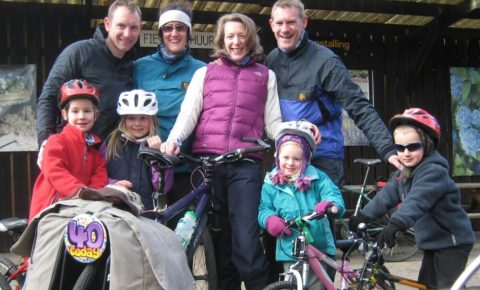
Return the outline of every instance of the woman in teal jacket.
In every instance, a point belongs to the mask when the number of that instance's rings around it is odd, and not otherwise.
[[[173,126],[178,115],[188,87],[195,72],[198,68],[205,66],[205,63],[192,57],[189,53],[189,41],[192,32],[191,23],[192,14],[191,5],[188,1],[171,3],[160,11],[158,34],[161,42],[157,47],[157,51],[151,55],[141,58],[134,63],[133,77],[137,88],[155,93],[158,105],[157,115],[159,126],[159,135],[162,141],[166,140]],[[175,168],[174,187],[167,195],[168,203],[171,204],[192,190],[190,179],[191,168],[187,165]],[[188,154],[191,150],[192,136],[182,143],[181,151]]]
[[[320,214],[325,214],[327,207],[338,207],[338,216],[342,216],[345,211],[344,201],[338,188],[334,183],[324,172],[309,164],[310,159],[315,149],[316,145],[310,130],[304,126],[304,122],[288,122],[286,126],[281,129],[276,139],[276,150],[275,157],[276,167],[266,175],[262,189],[258,220],[261,226],[266,229],[273,237],[279,237],[286,227],[285,220],[291,220],[315,211]],[[336,251],[333,234],[330,228],[328,219],[321,219],[309,222],[309,228],[314,240],[311,244],[334,259]],[[276,260],[280,262],[291,262],[295,260],[288,255],[292,252],[292,242],[299,234],[286,229],[285,234],[277,240],[276,251]],[[328,272],[333,280],[335,272]]]

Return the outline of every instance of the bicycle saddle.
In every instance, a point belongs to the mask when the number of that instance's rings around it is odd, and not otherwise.
[[[0,220],[0,232],[16,231],[16,230],[20,232],[27,227],[27,219],[23,218],[22,219],[15,217],[9,217],[11,218],[7,218]]]
[[[178,165],[184,162],[179,157],[175,155],[163,154],[159,150],[146,147],[140,148],[138,158],[144,161],[148,166],[152,166],[159,171],[165,169],[173,167]]]
[[[336,240],[335,242],[335,246],[344,253],[350,250],[354,245],[357,241],[353,239],[347,239],[345,240]],[[358,248],[358,245],[357,246]]]
[[[382,160],[380,159],[356,159],[355,158],[354,163],[359,163],[370,166],[373,165],[375,165],[382,162]]]

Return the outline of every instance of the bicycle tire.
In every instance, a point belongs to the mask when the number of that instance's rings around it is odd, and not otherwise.
[[[9,259],[5,257],[0,257],[0,275],[4,277],[6,281],[10,280],[6,276],[9,275],[15,272],[18,268],[16,264],[14,263]],[[15,289],[19,289],[23,287],[25,280],[25,276],[23,273],[22,275],[18,275],[14,280],[10,281],[10,285]]]
[[[11,286],[9,284],[6,279],[2,276],[0,276],[0,289],[3,290],[12,290]]]
[[[296,290],[297,288],[296,282],[294,281],[277,281],[266,286],[263,290]]]
[[[215,254],[212,237],[207,227],[202,234],[200,241],[193,250],[189,250],[187,253],[188,262],[198,289],[213,290],[217,290],[217,276]]]
[[[96,280],[99,264],[95,262],[93,263],[87,264],[82,271],[75,283],[72,289],[73,290],[82,290],[95,289],[94,285],[96,284]]]

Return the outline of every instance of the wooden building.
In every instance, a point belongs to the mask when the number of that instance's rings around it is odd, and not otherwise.
[[[473,0],[358,0],[326,1],[306,0],[305,4],[310,20],[307,30],[310,37],[329,47],[341,57],[349,69],[370,70],[374,105],[384,121],[408,107],[416,106],[424,108],[439,118],[442,128],[442,140],[438,149],[452,162],[452,121],[449,67],[480,67],[480,3]],[[0,64],[37,64],[37,95],[41,93],[41,88],[56,57],[65,47],[74,41],[91,37],[95,26],[106,14],[108,1],[84,0],[74,0],[10,1],[0,0]],[[39,172],[36,164],[37,152],[0,152],[0,218],[11,216],[27,216],[32,186]],[[258,32],[266,52],[277,46],[268,22],[272,0],[248,0],[200,1],[194,0],[193,4],[194,12],[194,31],[205,32],[214,31],[216,19],[224,13],[233,11],[245,13],[254,19],[259,28]],[[361,169],[352,162],[356,158],[370,158],[378,155],[368,146],[346,147],[345,166],[345,181],[351,184],[361,184]],[[164,0],[138,0],[143,12],[143,29],[156,30],[158,9]],[[192,49],[193,56],[209,61],[209,49]],[[156,48],[137,45],[137,57],[152,53]],[[388,176],[390,168],[385,163],[376,169],[375,176]],[[479,182],[479,176],[455,177],[457,182]],[[464,196],[465,202],[470,203],[470,196]]]

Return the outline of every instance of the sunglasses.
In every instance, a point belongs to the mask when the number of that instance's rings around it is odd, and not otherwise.
[[[410,152],[412,152],[421,149],[419,148],[423,148],[423,143],[413,143],[404,145],[399,144],[395,144],[396,150],[399,152],[404,152],[406,148]]]
[[[165,33],[170,33],[174,30],[175,30],[180,33],[188,31],[187,30],[187,26],[185,25],[180,24],[177,24],[173,25],[165,25],[161,27],[161,30]]]

